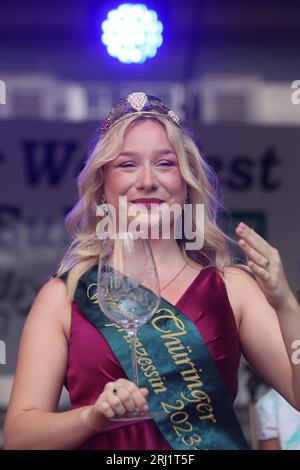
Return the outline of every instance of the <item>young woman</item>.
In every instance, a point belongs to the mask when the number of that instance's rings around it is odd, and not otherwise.
[[[26,321],[21,340],[17,369],[4,431],[5,448],[14,449],[243,449],[245,443],[232,409],[232,404],[236,395],[239,359],[242,352],[254,369],[294,407],[300,410],[300,369],[295,358],[295,348],[300,337],[300,315],[299,306],[287,283],[278,251],[242,222],[236,229],[240,248],[247,257],[252,276],[246,270],[234,265],[227,250],[226,236],[217,225],[218,204],[210,171],[189,134],[180,124],[178,116],[167,108],[159,99],[139,92],[119,101],[104,122],[101,134],[78,179],[80,199],[67,218],[67,227],[74,239],[60,265],[56,277],[47,282],[39,292]],[[155,328],[156,319],[141,327],[140,376],[142,385],[139,389],[128,379],[122,366],[124,356],[128,356],[128,346],[118,331],[108,339],[105,324],[94,324],[90,312],[100,312],[98,305],[91,303],[87,293],[95,278],[100,249],[96,228],[98,222],[97,207],[104,201],[118,210],[120,196],[126,196],[129,204],[167,204],[170,208],[174,204],[204,204],[204,243],[200,249],[187,249],[185,235],[179,239],[174,236],[167,238],[149,239],[158,272],[162,301],[160,312],[165,312],[163,327]],[[153,409],[158,402],[167,416],[155,420],[112,422],[110,418],[124,416],[128,411]],[[66,412],[56,412],[63,383],[68,389],[73,409]],[[159,393],[153,389],[147,367],[160,378],[164,369],[164,385]],[[175,347],[183,352],[181,357],[174,354]]]

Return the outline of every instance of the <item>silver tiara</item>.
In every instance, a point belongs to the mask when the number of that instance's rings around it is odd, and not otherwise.
[[[117,122],[120,120],[135,114],[146,115],[154,115],[158,113],[170,120],[177,125],[180,126],[180,120],[178,115],[167,107],[160,99],[154,96],[147,95],[143,92],[135,92],[130,94],[127,98],[123,98],[119,100],[108,115],[107,115],[102,124],[101,130],[101,134],[103,134]]]

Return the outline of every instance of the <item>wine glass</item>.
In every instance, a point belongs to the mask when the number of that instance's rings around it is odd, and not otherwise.
[[[160,286],[154,259],[148,240],[140,237],[132,232],[120,232],[112,238],[102,240],[99,259],[97,285],[97,299],[102,312],[112,321],[119,326],[127,330],[131,348],[131,355],[134,383],[139,387],[136,353],[137,328],[146,323],[154,314],[160,303]],[[155,414],[136,410],[121,417],[112,418],[112,421],[132,420],[153,418]]]

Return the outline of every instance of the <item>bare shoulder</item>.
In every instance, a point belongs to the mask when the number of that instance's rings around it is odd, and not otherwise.
[[[241,265],[230,265],[225,267],[224,272],[223,278],[225,282],[231,285],[235,285],[237,289],[238,289],[252,285],[256,285],[256,282],[251,272],[247,266]]]
[[[225,284],[227,292],[236,320],[238,326],[240,326],[242,319],[243,309],[243,305],[246,299],[252,292],[257,291],[258,287],[255,280],[252,276],[250,270],[247,269],[247,267],[240,265],[231,265],[225,267],[223,274],[220,274]]]
[[[44,322],[48,320],[55,322],[57,326],[64,334],[67,340],[69,335],[69,326],[71,310],[71,301],[68,296],[66,284],[60,278],[52,278],[44,284],[38,293],[30,312],[30,316],[33,317],[42,313]]]
[[[55,277],[47,281],[42,287],[38,295],[44,296],[56,294],[54,301],[55,300],[60,301],[67,300],[67,288],[65,282],[60,279],[61,278]]]

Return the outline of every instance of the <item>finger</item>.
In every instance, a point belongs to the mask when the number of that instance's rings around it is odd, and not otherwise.
[[[113,383],[112,384],[113,388],[117,388],[119,394],[120,390],[124,388],[128,391],[133,401],[134,405],[134,409],[146,410],[147,411],[149,409],[147,403],[145,399],[149,392],[147,388],[143,388],[139,389],[134,383],[125,379],[120,379]]]
[[[126,413],[126,409],[122,403],[119,397],[112,394],[108,394],[106,400],[107,402],[112,409],[116,414],[120,416],[125,414]]]
[[[140,388],[139,388],[135,385],[136,384],[125,379],[121,379],[116,382],[115,383],[120,385],[128,390],[134,403],[134,407],[140,409],[147,409],[148,411],[148,406],[146,401],[145,399],[149,392],[146,387]]]
[[[99,402],[98,408],[99,412],[105,416],[105,417],[109,419],[114,417],[115,416],[115,412],[114,411],[107,402],[101,402],[100,404]]]
[[[241,239],[238,243],[247,257],[251,259],[254,263],[262,268],[266,269],[268,267],[269,263],[267,258],[249,245],[245,240]]]
[[[134,391],[136,387],[133,383],[126,379],[121,378],[114,382],[110,382],[107,391],[108,394],[114,396],[118,398],[122,404],[125,410],[130,412],[134,411],[135,407],[135,403],[132,395],[132,391]]]
[[[144,398],[146,398],[149,394],[149,390],[146,388],[141,388],[140,391]],[[147,401],[146,403],[143,407],[144,412],[149,410],[149,405],[148,407]]]
[[[248,242],[251,246],[252,247],[262,254],[268,250],[269,250],[270,246],[266,241],[251,228],[246,225],[247,224],[241,223],[240,223],[236,229],[236,233],[242,238]]]
[[[135,407],[135,403],[133,398],[132,396],[132,392],[131,392],[124,387],[123,387],[118,390],[118,396],[126,410],[130,412],[134,411]]]
[[[249,261],[248,264],[249,268],[253,271],[255,275],[259,276],[263,281],[267,281],[269,277],[269,274],[267,270],[259,266],[255,263],[251,261]]]
[[[138,389],[136,389],[132,394],[132,395],[135,405],[136,408],[142,410],[148,410],[148,406],[143,393]]]

